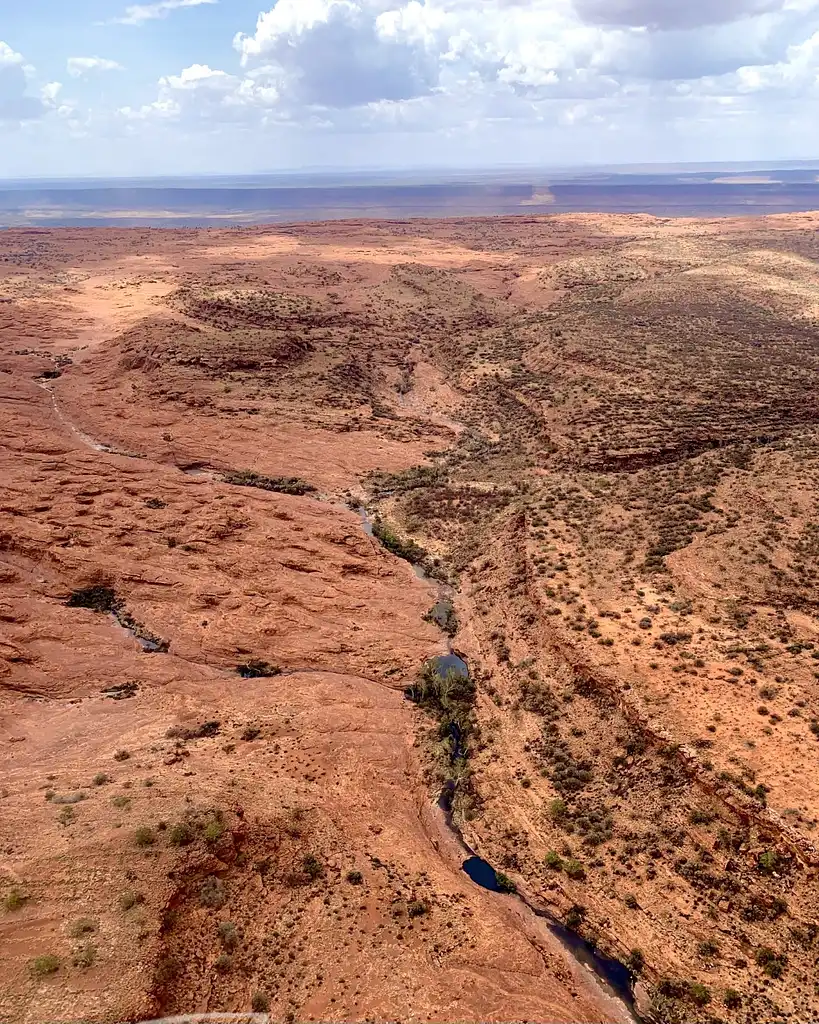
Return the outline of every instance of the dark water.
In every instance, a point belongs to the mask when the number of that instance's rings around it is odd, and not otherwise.
[[[610,992],[624,1002],[633,1015],[635,1011],[632,984],[633,980],[631,972],[620,961],[606,957],[584,938],[555,920],[552,915],[533,906],[523,897],[516,895],[535,916],[545,920],[550,931],[564,945],[576,960],[591,970]],[[473,854],[462,863],[463,870],[474,883],[490,891],[499,893],[506,891],[499,883],[496,870],[487,861]],[[462,837],[458,835],[459,840],[463,842]],[[450,821],[450,828],[455,828]]]
[[[462,867],[465,872],[474,883],[490,891],[497,892],[502,891],[498,883],[495,869],[487,862],[481,858],[473,855],[464,861]]]
[[[430,663],[436,672],[443,678],[450,673],[462,678],[469,678],[469,670],[465,661],[453,652],[449,654],[430,659]]]

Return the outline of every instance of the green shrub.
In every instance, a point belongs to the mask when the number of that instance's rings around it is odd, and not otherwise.
[[[723,1001],[727,1009],[737,1009],[741,1007],[742,1003],[742,998],[740,993],[736,990],[732,988],[727,988],[724,994]]]
[[[179,847],[188,845],[194,841],[194,834],[188,823],[181,822],[174,825],[170,830],[168,836],[168,840],[171,845]]]
[[[221,921],[218,926],[218,933],[222,944],[226,950],[232,951],[239,945],[239,934],[234,923],[230,921]]]
[[[351,885],[363,885],[363,876],[361,872],[357,870],[352,870],[347,872],[346,879]]]
[[[707,939],[699,943],[697,949],[699,956],[708,959],[712,958],[718,955],[720,951],[720,944],[716,941],[712,939]]]
[[[566,804],[563,799],[556,798],[549,803],[549,813],[553,820],[560,821],[566,817],[568,809]]]
[[[270,477],[248,470],[225,473],[222,480],[231,485],[253,487],[269,491],[298,496],[317,491],[314,486],[298,478],[292,477]]]
[[[585,880],[586,872],[584,865],[574,858],[570,858],[563,862],[563,868],[568,877],[575,880]]]
[[[378,519],[373,523],[372,530],[373,536],[389,551],[398,557],[413,563],[422,563],[428,554],[421,546],[411,540],[403,540],[387,525]]]
[[[203,836],[207,843],[217,842],[224,834],[226,828],[222,820],[212,819],[205,826],[203,832]]]
[[[544,863],[547,868],[558,871],[562,870],[563,866],[563,862],[562,859],[556,851],[550,849],[544,857]]]
[[[711,994],[709,989],[705,986],[699,983],[689,983],[688,988],[688,993],[691,1000],[697,1005],[702,1007],[708,1005],[711,1001]]]
[[[765,974],[770,977],[777,979],[781,977],[788,963],[787,957],[783,954],[779,954],[774,950],[769,947],[763,946],[758,948],[755,954],[756,963],[763,968]]]
[[[774,873],[777,869],[779,865],[779,858],[776,850],[766,850],[760,854],[757,861],[757,865],[760,872],[768,874]]]
[[[23,890],[18,887],[13,887],[6,895],[3,901],[4,909],[9,912],[13,912],[22,908],[30,898]]]
[[[501,872],[496,872],[496,880],[499,892],[513,894],[517,893],[517,887],[513,880],[503,873]]]
[[[51,975],[58,971],[61,965],[60,958],[52,954],[45,954],[37,957],[30,961],[29,965],[31,972],[35,977],[40,978]]]
[[[149,825],[138,826],[134,834],[134,842],[139,847],[146,847],[154,845],[156,838],[153,830]]]
[[[230,970],[233,965],[233,957],[223,951],[216,959],[214,966],[217,971],[221,973],[225,973]]]
[[[256,991],[253,995],[251,1001],[251,1007],[254,1013],[268,1013],[270,1009],[270,1000],[266,993],[262,991]]]

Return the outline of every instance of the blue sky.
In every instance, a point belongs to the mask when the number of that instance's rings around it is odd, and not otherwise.
[[[0,0],[0,177],[252,172],[307,167],[406,167],[732,160],[819,158],[819,0],[277,0],[123,0]]]

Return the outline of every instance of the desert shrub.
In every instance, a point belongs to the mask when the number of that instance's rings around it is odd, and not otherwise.
[[[225,973],[229,971],[233,965],[233,957],[227,953],[223,952],[217,958],[214,964],[216,970],[221,973]]]
[[[72,593],[67,602],[67,607],[80,607],[103,613],[114,612],[121,606],[121,602],[112,588],[105,586],[93,586],[76,590]]]
[[[172,726],[167,729],[164,736],[169,739],[195,740],[195,739],[216,737],[219,733],[221,724],[219,721],[208,721],[195,727],[191,728],[178,725]]]
[[[259,678],[272,677],[281,674],[281,668],[262,660],[252,659],[245,663],[238,665],[236,670],[239,675],[244,678]]]
[[[46,977],[58,971],[61,965],[60,958],[52,954],[45,954],[34,958],[29,965],[31,973],[38,978]]]
[[[706,939],[698,944],[697,949],[699,956],[707,959],[712,958],[718,955],[720,951],[720,944],[716,941],[712,939]]]
[[[624,898],[624,903],[627,908],[632,909],[638,909],[639,905],[638,901],[635,895],[631,894],[626,894]]]
[[[111,798],[111,804],[118,809],[125,809],[130,807],[131,801],[129,797],[120,794]]]
[[[220,909],[227,901],[227,895],[224,883],[216,875],[211,875],[204,879],[200,887],[199,898],[202,905],[216,909]]]
[[[579,861],[573,858],[569,858],[563,862],[563,868],[568,877],[575,880],[581,880],[585,878],[586,873],[584,865]]]
[[[116,751],[114,755],[114,760],[118,762],[123,762],[129,759],[131,754],[126,749],[121,749]]]
[[[241,734],[241,739],[248,742],[252,741],[259,737],[261,733],[261,729],[257,726],[253,725],[247,725]]]
[[[253,487],[269,491],[293,495],[302,495],[317,491],[314,486],[296,477],[270,477],[248,470],[225,473],[223,477],[224,482],[238,486]]]
[[[218,926],[218,932],[220,940],[225,949],[231,951],[235,949],[239,943],[239,934],[235,924],[230,921],[221,921]]]
[[[217,842],[224,834],[226,826],[221,819],[213,819],[205,825],[203,832],[203,836],[207,843]]]
[[[517,887],[513,880],[503,873],[501,872],[496,872],[496,881],[500,892],[512,894],[517,893]]]
[[[763,946],[758,948],[755,954],[756,963],[763,968],[765,974],[770,977],[776,979],[781,977],[787,965],[787,957],[783,954],[779,954],[774,950],[767,946]]]
[[[696,1005],[701,1006],[708,1005],[711,1001],[711,994],[709,989],[700,983],[688,983],[688,994],[690,998]]]
[[[86,794],[80,791],[67,794],[54,794],[51,798],[50,802],[56,805],[71,805],[79,803],[86,799]]]
[[[631,950],[626,960],[626,965],[633,974],[639,974],[643,970],[645,962],[644,953],[638,948],[636,948]]]
[[[563,863],[562,859],[556,851],[550,849],[544,857],[544,863],[547,868],[559,871],[563,869]]]
[[[737,1009],[741,1007],[742,1003],[742,998],[740,993],[736,990],[732,988],[727,988],[723,997],[723,1002],[728,1009]]]
[[[779,865],[779,858],[776,850],[766,850],[759,855],[757,862],[758,870],[763,873],[770,874],[775,872]]]
[[[121,910],[127,911],[138,905],[144,903],[144,894],[133,890],[127,890],[119,896],[119,905]]]
[[[97,947],[90,943],[83,946],[73,954],[72,961],[73,965],[81,969],[88,969],[94,964],[97,954]]]
[[[66,826],[74,822],[76,818],[76,813],[73,806],[64,806],[57,818],[59,825]]]
[[[585,906],[578,904],[574,904],[567,913],[566,920],[566,925],[569,929],[576,930],[584,922],[587,912]]]
[[[363,877],[361,872],[357,870],[352,870],[347,872],[346,879],[350,884],[357,885],[363,884]]]
[[[427,902],[420,900],[416,900],[410,902],[407,906],[407,912],[409,917],[412,918],[423,916],[429,913],[430,909],[429,905]]]
[[[70,937],[75,938],[80,938],[88,934],[94,933],[97,929],[97,923],[93,920],[89,918],[79,918],[72,922],[68,930]]]
[[[4,909],[8,912],[13,912],[19,910],[25,905],[29,898],[23,890],[18,887],[12,887],[4,898],[3,903]]]
[[[156,967],[155,976],[155,981],[160,987],[168,985],[178,977],[181,969],[181,965],[179,961],[171,955],[166,954],[159,957]]]
[[[568,809],[565,801],[559,798],[556,798],[551,801],[549,805],[549,813],[553,820],[560,821],[566,817]]]
[[[144,825],[138,827],[134,834],[134,842],[139,847],[147,847],[152,845],[156,842],[156,837],[153,830],[150,826]]]
[[[257,991],[253,993],[251,1001],[251,1007],[254,1012],[259,1013],[267,1013],[270,1009],[270,1000],[266,993],[262,991]]]
[[[308,854],[303,859],[302,866],[304,873],[313,881],[322,876],[324,872],[324,867],[320,860],[313,854]]]
[[[189,845],[195,838],[193,831],[189,825],[185,822],[181,822],[174,825],[170,830],[168,836],[168,840],[171,845],[179,847]]]
[[[100,772],[95,775],[92,781],[94,786],[101,786],[111,782],[111,777],[106,773]]]

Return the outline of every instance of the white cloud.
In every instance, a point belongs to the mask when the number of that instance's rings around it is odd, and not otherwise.
[[[59,95],[63,87],[61,82],[56,82],[47,83],[41,87],[40,94],[44,103],[48,105],[55,105]]]
[[[97,57],[70,57],[67,61],[67,70],[69,75],[78,78],[95,71],[104,71],[123,70],[122,65],[113,60]]]
[[[129,122],[172,121],[200,130],[231,123],[257,129],[287,123],[307,136],[360,135],[376,144],[376,136],[427,135],[427,150],[433,157],[441,139],[472,139],[484,162],[509,158],[508,141],[526,138],[538,153],[551,140],[561,160],[574,160],[579,152],[624,158],[669,160],[701,155],[702,146],[711,146],[725,158],[729,139],[766,139],[766,124],[807,142],[815,131],[810,113],[819,94],[819,0],[279,0],[256,18],[255,29],[234,35],[235,61],[221,70],[199,62],[159,80],[154,100],[119,111]]]
[[[114,18],[111,23],[124,25],[139,26],[148,21],[161,19],[166,17],[174,10],[205,5],[216,4],[220,0],[158,0],[154,3],[129,5],[121,16]]]
[[[24,66],[24,59],[21,54],[14,51],[7,43],[0,41],[0,68],[18,66]]]
[[[34,69],[25,61],[24,57],[5,42],[0,41],[0,122],[18,123],[39,118],[44,112],[45,108],[41,99],[29,95],[28,90],[29,79],[34,76]]]

